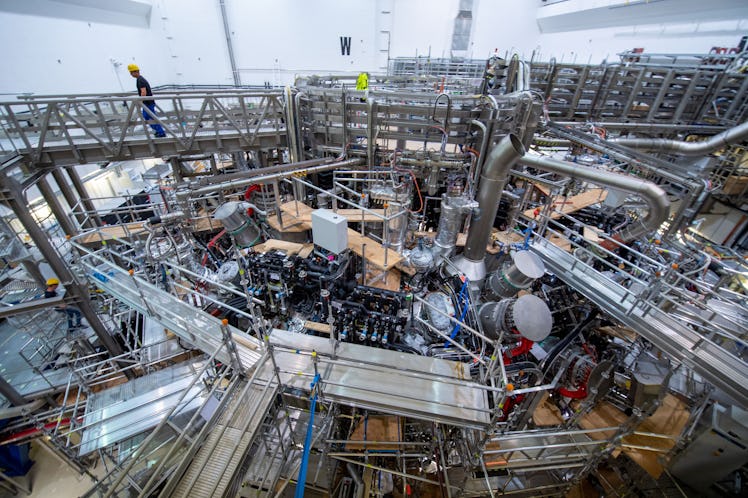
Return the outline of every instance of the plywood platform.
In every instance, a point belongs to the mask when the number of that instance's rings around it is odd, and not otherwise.
[[[362,450],[364,449],[372,451],[383,450],[398,450],[401,446],[397,444],[367,444],[366,441],[375,442],[391,442],[395,443],[402,440],[401,438],[402,434],[400,417],[394,416],[369,416],[365,419],[360,419],[349,440],[346,444],[346,450]]]
[[[283,212],[281,213],[282,225],[278,222],[277,216],[274,214],[268,216],[265,220],[270,227],[275,230],[282,233],[299,233],[311,230],[311,223],[303,222],[287,213]]]
[[[322,323],[310,321],[305,321],[304,326],[306,329],[322,333],[329,334],[331,333],[331,325],[326,323]]]
[[[334,213],[347,218],[349,223],[362,222],[383,222],[384,213],[384,209],[370,209],[366,211],[359,209],[339,209]],[[283,212],[291,215],[297,220],[302,222],[311,223],[311,214],[314,210],[302,203],[295,201],[283,203],[280,207]]]
[[[396,292],[400,291],[401,281],[401,272],[396,268],[392,268],[386,272],[386,279],[381,278],[381,272],[367,272],[366,285],[373,287]],[[376,281],[371,281],[376,278]]]
[[[363,236],[358,232],[349,228],[348,231],[348,248],[352,250],[357,255],[365,258],[367,263],[383,270],[388,270],[392,268],[403,259],[401,255],[390,249],[385,249],[380,243],[369,237]],[[291,201],[281,205],[281,210],[288,215],[295,224],[304,223],[311,229],[311,214],[314,210],[308,206],[297,201]]]
[[[132,237],[147,237],[148,233],[143,227],[143,222],[137,222],[118,225],[106,226],[84,233],[77,241],[83,245],[90,245],[99,244],[103,241],[108,241],[116,239],[128,240]]]
[[[643,421],[636,427],[635,431],[656,434],[666,437],[658,437],[632,434],[623,438],[623,447],[612,454],[616,456],[620,450],[625,453],[656,480],[664,470],[660,460],[662,455],[666,454],[674,445],[676,440],[683,430],[689,418],[689,412],[686,405],[673,395],[667,394],[664,398],[659,408],[649,417]],[[585,429],[591,429],[609,427],[617,427],[624,424],[628,417],[610,403],[604,402],[599,404],[581,419],[580,426]],[[612,436],[614,431],[607,432],[589,433],[590,438],[597,440],[606,439]],[[661,451],[653,451],[635,448],[627,448],[626,445],[649,447]]]
[[[205,232],[216,231],[222,229],[223,227],[222,223],[218,220],[211,217],[199,217],[191,220],[192,227],[193,231],[198,232]]]
[[[553,211],[551,214],[551,219],[558,219],[564,214],[570,214],[584,208],[604,201],[607,195],[607,189],[591,189],[585,192],[568,198],[558,197],[553,206]],[[527,209],[523,214],[530,219],[534,219],[534,209]]]
[[[104,226],[84,233],[77,241],[81,244],[86,246],[99,244],[103,241],[108,241],[116,239],[126,240],[139,237],[146,238],[149,233],[143,226],[143,221],[134,222],[115,225]],[[190,221],[193,232],[207,232],[219,230],[223,227],[220,221],[207,217],[201,217]]]
[[[313,244],[303,244],[274,239],[270,239],[260,244],[258,244],[252,247],[253,251],[264,253],[273,250],[279,250],[284,252],[288,255],[298,255],[303,258],[309,257],[314,248]]]

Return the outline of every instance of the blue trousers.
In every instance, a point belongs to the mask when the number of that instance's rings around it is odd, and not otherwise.
[[[154,124],[150,124],[150,126],[155,132],[157,136],[164,136],[165,134],[163,127],[159,124],[155,123]],[[155,117],[156,113],[155,108],[155,103],[150,104],[144,104],[144,106],[148,108]],[[142,113],[143,117],[146,121],[153,121],[151,117],[144,108]]]
[[[67,317],[67,322],[68,328],[77,327],[81,326],[81,320],[82,316],[81,311],[74,307],[68,306],[62,309],[56,309],[56,311],[66,313]]]

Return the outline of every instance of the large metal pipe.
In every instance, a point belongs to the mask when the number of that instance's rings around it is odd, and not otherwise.
[[[454,260],[454,266],[471,281],[471,287],[477,289],[482,283],[486,275],[486,270],[484,258],[503,190],[504,183],[512,166],[524,155],[525,149],[519,137],[513,134],[508,134],[491,151],[484,164],[476,198],[480,211],[480,215],[472,220],[463,254]]]
[[[334,162],[334,159],[328,158],[319,158],[315,159],[289,163],[233,173],[212,177],[204,177],[197,181],[198,185],[223,184],[228,181],[239,180],[280,172],[307,168],[323,164]]]
[[[334,169],[352,167],[360,164],[362,160],[357,158],[337,162],[333,161],[329,163],[310,168],[300,168],[285,170],[280,172],[244,179],[240,179],[208,186],[191,190],[177,191],[177,198],[195,197],[226,189],[234,189],[247,186],[254,184],[292,176],[296,173],[302,171],[308,174],[332,170]]]
[[[491,230],[498,210],[499,200],[503,189],[503,185],[510,169],[525,153],[525,149],[519,137],[513,134],[509,134],[500,141],[498,145],[493,148],[485,163],[478,189],[477,200],[481,211],[480,218],[472,221],[467,238],[464,254],[466,258],[476,261],[482,260],[485,256],[487,244],[491,234]]]
[[[635,239],[655,230],[667,219],[670,213],[670,203],[665,192],[658,186],[653,183],[633,177],[581,166],[572,163],[539,156],[525,156],[520,160],[522,164],[542,170],[582,179],[596,184],[616,188],[639,196],[648,204],[648,212],[646,216],[628,225],[612,236],[617,240],[625,242]],[[610,244],[604,244],[605,247],[612,248]]]
[[[618,138],[609,140],[611,142],[620,145],[651,151],[677,154],[687,156],[703,156],[731,144],[738,143],[748,138],[748,121],[737,126],[715,135],[704,141],[696,142],[687,142],[665,139]]]

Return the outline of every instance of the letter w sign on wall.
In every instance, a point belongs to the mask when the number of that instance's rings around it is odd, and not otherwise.
[[[348,37],[340,36],[340,41],[341,55],[345,56],[346,55],[350,55],[351,42],[351,38],[349,35]]]

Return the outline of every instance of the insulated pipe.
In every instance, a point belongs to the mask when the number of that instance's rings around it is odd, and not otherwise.
[[[241,188],[256,183],[269,181],[292,176],[296,173],[301,171],[307,174],[312,173],[316,173],[341,168],[353,167],[362,163],[361,159],[356,158],[343,161],[333,162],[310,168],[298,168],[260,176],[244,179],[239,179],[232,181],[220,183],[191,190],[177,191],[177,199],[183,199],[211,193],[221,190]]]
[[[670,213],[670,203],[665,192],[658,186],[653,183],[629,176],[622,175],[602,170],[583,167],[573,163],[537,156],[526,156],[521,159],[522,164],[542,170],[561,174],[567,176],[583,179],[596,184],[612,187],[637,195],[644,199],[648,206],[648,212],[646,216],[628,225],[613,235],[614,239],[624,242],[632,240],[656,230],[668,217]],[[607,241],[601,245],[608,249],[614,248],[614,244]]]
[[[503,184],[511,168],[525,153],[525,149],[519,138],[513,134],[509,134],[500,141],[491,151],[486,161],[481,175],[481,179],[476,200],[479,204],[481,212],[480,218],[472,222],[466,241],[464,255],[467,259],[475,261],[482,261],[486,252],[486,247],[491,234],[491,230],[498,210],[499,200],[503,190]]]
[[[748,121],[742,124],[715,135],[704,141],[698,142],[686,142],[664,139],[619,138],[608,140],[612,143],[629,147],[651,151],[677,154],[687,156],[703,156],[730,144],[738,143],[748,138]]]
[[[198,185],[208,185],[216,183],[223,183],[230,181],[251,178],[272,173],[301,169],[328,163],[333,159],[327,158],[318,158],[299,162],[295,162],[283,164],[223,175],[212,177],[203,178],[198,181]]]

